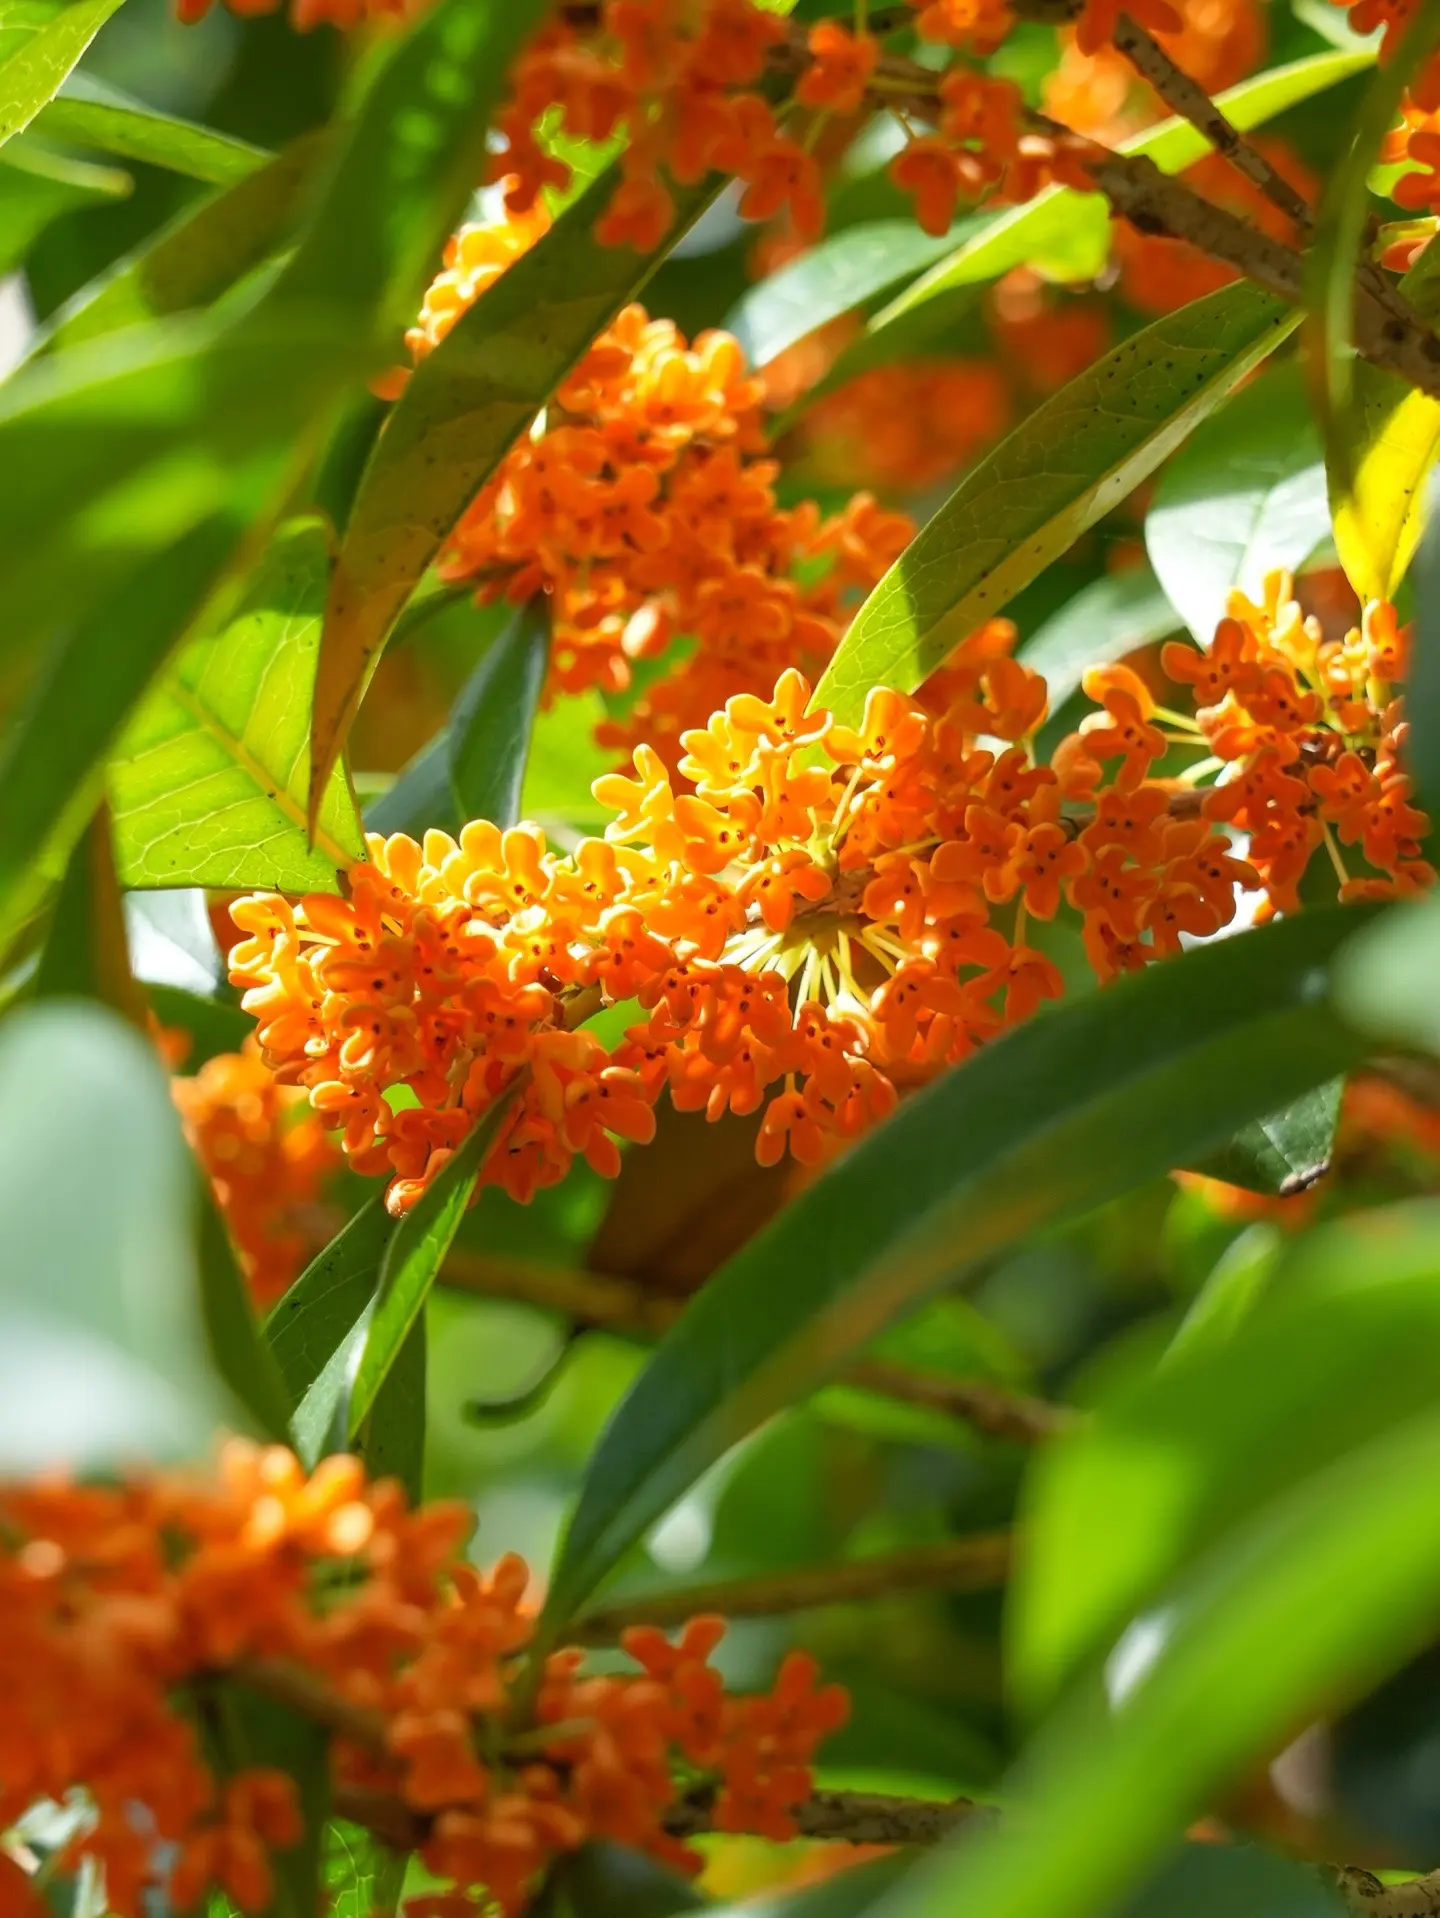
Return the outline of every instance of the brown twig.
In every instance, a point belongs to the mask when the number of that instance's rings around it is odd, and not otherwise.
[[[650,1339],[662,1336],[680,1316],[684,1301],[654,1295],[630,1280],[586,1272],[573,1272],[509,1257],[473,1254],[452,1248],[440,1272],[442,1285],[484,1296],[503,1297],[558,1312],[572,1321],[623,1335]],[[862,1360],[842,1374],[841,1382],[909,1404],[959,1418],[990,1436],[1029,1444],[1054,1437],[1073,1423],[1073,1413],[1023,1393],[982,1380],[959,1380],[888,1361]]]
[[[1334,1873],[1334,1880],[1351,1912],[1362,1918],[1436,1918],[1440,1913],[1440,1870],[1411,1881],[1387,1885],[1362,1867],[1341,1867]]]
[[[991,1817],[990,1809],[963,1798],[945,1802],[874,1793],[817,1791],[793,1809],[800,1836],[859,1844],[934,1846],[953,1835],[961,1826]],[[337,1815],[367,1828],[397,1850],[412,1851],[425,1842],[430,1821],[393,1795],[367,1788],[338,1784],[332,1801]],[[702,1791],[686,1797],[670,1808],[662,1821],[669,1835],[688,1838],[714,1830],[714,1791]]]
[[[614,1643],[628,1627],[641,1623],[669,1627],[710,1612],[732,1618],[779,1615],[830,1605],[939,1589],[962,1591],[987,1589],[1004,1582],[1011,1562],[1011,1534],[998,1531],[841,1563],[723,1581],[638,1596],[583,1615],[567,1632],[568,1640],[583,1645]]]
[[[1313,222],[1311,211],[1301,195],[1233,125],[1207,92],[1175,63],[1153,37],[1127,14],[1121,14],[1116,25],[1113,43],[1174,113],[1188,122],[1200,135],[1294,224],[1303,236],[1310,232]]]

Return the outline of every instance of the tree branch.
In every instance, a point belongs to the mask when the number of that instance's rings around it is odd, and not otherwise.
[[[1369,1871],[1356,1867],[1341,1867],[1333,1874],[1336,1885],[1351,1911],[1359,1918],[1435,1918],[1440,1912],[1440,1871],[1404,1883],[1385,1885]]]
[[[1004,1582],[1011,1562],[1011,1537],[1008,1531],[997,1531],[871,1557],[636,1596],[582,1616],[566,1634],[568,1642],[591,1645],[614,1642],[631,1625],[650,1624],[667,1627],[713,1611],[732,1618],[784,1614],[824,1606],[937,1589],[960,1591],[986,1589]]]
[[[1153,37],[1127,14],[1118,16],[1113,43],[1174,114],[1186,120],[1219,153],[1307,236],[1313,225],[1311,210],[1299,192],[1241,135],[1208,93],[1176,64]]]
[[[572,1321],[628,1336],[662,1337],[683,1311],[683,1301],[652,1294],[635,1282],[602,1274],[569,1271],[519,1259],[473,1254],[452,1248],[439,1274],[442,1285],[480,1295],[508,1298],[558,1312]],[[1028,1444],[1051,1438],[1073,1425],[1074,1413],[1036,1398],[983,1380],[959,1380],[882,1360],[862,1360],[847,1370],[840,1382],[963,1420],[990,1436]]]

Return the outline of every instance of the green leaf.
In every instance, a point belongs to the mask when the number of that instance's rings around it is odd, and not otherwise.
[[[490,118],[505,86],[512,59],[545,14],[544,0],[508,0],[500,7],[483,0],[440,0],[399,41],[369,85],[353,124],[337,148],[310,227],[271,296],[277,308],[314,306],[331,311],[347,331],[363,325],[375,347],[392,351],[413,318],[446,236],[457,225],[484,167]]]
[[[301,212],[331,135],[323,128],[298,140],[260,168],[195,207],[186,209],[157,234],[81,290],[41,330],[33,350],[37,353],[78,343],[129,326],[208,305],[279,247]]]
[[[272,1309],[264,1328],[293,1406],[298,1406],[360,1315],[375,1291],[386,1247],[395,1227],[379,1190],[311,1262]]]
[[[1338,457],[1327,474],[1337,553],[1348,578],[1360,599],[1392,598],[1412,560],[1424,523],[1425,482],[1440,449],[1440,401],[1412,389],[1408,383],[1366,361],[1352,367],[1350,391],[1333,424]],[[1401,280],[1398,290],[1425,319],[1434,319],[1440,309],[1440,264],[1426,252]]]
[[[0,150],[0,272],[8,273],[21,264],[42,232],[63,215],[82,207],[92,207],[128,197],[134,186],[129,175],[111,168],[103,168],[47,151],[24,136]]]
[[[157,166],[213,185],[230,185],[258,170],[271,156],[262,149],[199,124],[158,111],[81,71],[69,74],[60,91],[41,110],[35,122],[36,131],[56,139]]]
[[[142,1031],[145,1026],[145,1004],[132,973],[125,916],[114,860],[112,825],[108,808],[102,804],[85,827],[66,868],[35,979],[35,997],[86,997],[111,1008]]]
[[[591,1841],[556,1863],[532,1909],[533,1918],[675,1918],[675,1914],[714,1908],[692,1885],[639,1852],[608,1840]]]
[[[363,1827],[332,1819],[326,1831],[322,1869],[328,1912],[335,1918],[374,1918],[375,1913],[396,1912],[403,1884],[407,1855],[390,1850]]]
[[[121,0],[75,0],[38,29],[0,65],[0,145],[24,130],[58,91],[103,24],[117,8]]]
[[[199,1176],[200,1214],[198,1257],[201,1305],[212,1359],[219,1373],[265,1438],[282,1442],[287,1433],[289,1409],[284,1384],[272,1353],[260,1333],[241,1272],[207,1182]]]
[[[1188,953],[1018,1027],[918,1094],[805,1191],[707,1283],[631,1389],[595,1452],[552,1584],[545,1625],[553,1635],[621,1555],[711,1463],[773,1413],[821,1383],[903,1311],[1014,1239],[1101,1203],[1219,1142],[1244,1123],[1336,1073],[1359,1049],[1326,1000],[1328,968],[1337,946],[1362,922],[1336,908],[1299,917]]]
[[[1279,1261],[1283,1245],[1282,1228],[1267,1220],[1247,1226],[1226,1246],[1197,1293],[1159,1363],[1164,1367],[1227,1342],[1265,1297]]]
[[[949,1918],[956,1912],[982,1912],[989,1918],[1100,1918],[1186,1825],[1314,1718],[1361,1693],[1434,1638],[1433,1594],[1440,1576],[1440,1516],[1433,1490],[1440,1463],[1440,1412],[1431,1409],[1339,1459],[1226,1535],[1144,1622],[1132,1643],[1135,1673],[1104,1717],[1082,1699],[1054,1719],[1027,1762],[1025,1817],[923,1868],[879,1908],[878,1918]],[[1212,1409],[1212,1423],[1224,1424],[1229,1407]],[[1265,1441],[1284,1435],[1273,1423]]]
[[[359,1432],[420,1315],[431,1288],[473,1196],[483,1162],[508,1111],[510,1098],[503,1095],[482,1117],[412,1207],[402,1217],[386,1249],[375,1294],[356,1328],[344,1411],[351,1436]]]
[[[469,502],[596,337],[637,294],[650,274],[719,190],[715,178],[677,193],[677,220],[659,249],[647,255],[598,243],[592,229],[615,186],[610,170],[567,209],[540,241],[494,282],[414,371],[376,447],[349,518],[333,584],[317,680],[315,755],[317,772],[337,754],[375,661],[403,607]]]
[[[735,335],[752,366],[761,367],[829,321],[865,303],[938,260],[990,222],[972,215],[938,238],[923,233],[912,219],[881,220],[849,227],[830,235],[748,289],[722,322],[725,330]]]
[[[1209,1547],[1304,1479],[1440,1401],[1440,1234],[1431,1233],[1428,1269],[1416,1270],[1413,1250],[1401,1266],[1387,1270],[1383,1214],[1369,1216],[1363,1234],[1341,1225],[1335,1247],[1348,1253],[1344,1272],[1322,1243],[1280,1274],[1228,1342],[1201,1341],[1106,1406],[1085,1428],[1038,1460],[1030,1481],[1025,1563],[1012,1592],[1012,1673],[1018,1696],[1032,1712],[1045,1706],[1074,1672],[1109,1649],[1122,1629]]]
[[[951,322],[974,301],[974,288],[1049,252],[1088,247],[1103,265],[1110,219],[1104,197],[1052,186],[1026,203],[997,215],[871,319],[863,336],[842,354],[830,373],[801,403],[801,407],[869,367],[885,363]],[[1261,74],[1215,96],[1236,129],[1246,132],[1375,63],[1374,49],[1317,54]],[[1122,152],[1148,155],[1163,172],[1176,174],[1203,157],[1208,148],[1200,135],[1185,121],[1169,119],[1119,144]],[[1073,276],[1082,279],[1094,276],[1092,267]]]
[[[1384,917],[1355,941],[1337,972],[1336,994],[1347,1018],[1377,1040],[1417,1048],[1440,1056],[1440,1004],[1435,991],[1437,965],[1440,961],[1440,901],[1432,898],[1403,905]]]
[[[0,1261],[0,1470],[17,1477],[68,1463],[79,1471],[108,1469],[133,1460],[202,1456],[234,1410],[210,1367],[199,1309],[191,1224],[193,1168],[154,1047],[112,1013],[92,1004],[54,1003],[18,1009],[0,1026],[0,1218],[4,1219],[5,1255]]]
[[[203,522],[140,573],[100,612],[73,632],[54,657],[25,714],[13,730],[0,757],[0,947],[42,896],[48,877],[60,869],[97,800],[104,763],[126,719],[223,574],[239,533],[233,520],[217,514]]]
[[[443,728],[404,767],[392,786],[367,808],[365,818],[366,829],[386,835],[403,832],[419,838],[428,827],[457,834],[464,822],[450,772],[448,727]]]
[[[161,1027],[184,1033],[191,1042],[180,1067],[185,1073],[194,1073],[210,1059],[222,1053],[238,1051],[254,1029],[254,1022],[234,1004],[172,985],[154,984],[147,986],[145,995]]]
[[[342,770],[332,772],[313,848],[305,830],[310,696],[329,575],[328,542],[320,522],[308,518],[281,529],[250,578],[242,601],[219,631],[189,643],[128,726],[109,770],[122,877],[128,886],[270,887],[290,891],[334,889],[336,870],[364,856],[363,836]]]
[[[913,692],[966,634],[994,613],[1146,477],[1299,323],[1280,303],[1243,284],[1224,288],[1134,335],[1040,407],[970,473],[875,588],[855,619],[819,684],[815,699],[848,725],[858,722],[868,690],[878,684]]]
[[[1113,661],[1177,630],[1176,612],[1148,563],[1095,579],[1021,643],[1016,653],[1026,666],[1046,677],[1052,716],[1079,687],[1087,667]]]
[[[518,821],[532,728],[545,681],[549,648],[549,612],[543,602],[532,602],[517,613],[484,654],[457,701],[448,726],[449,770],[462,821],[484,819],[506,828]]]
[[[1314,1868],[1251,1845],[1230,1843],[1222,1845],[1184,1844],[1133,1901],[1127,1901],[1119,1918],[1239,1918],[1344,1918],[1345,1906]]]
[[[1266,574],[1276,568],[1297,569],[1330,534],[1330,516],[1321,448],[1298,365],[1293,363],[1269,370],[1206,419],[1166,469],[1145,522],[1146,548],[1162,587],[1198,642],[1208,647],[1234,588],[1258,600]]]
[[[329,1733],[313,1719],[256,1692],[232,1678],[215,1701],[222,1774],[260,1766],[276,1769],[295,1783],[299,1795],[302,1831],[298,1844],[282,1849],[266,1847],[275,1875],[275,1893],[262,1918],[312,1918],[321,1909],[322,1847],[330,1806]]]
[[[378,1393],[357,1445],[372,1478],[394,1477],[401,1482],[414,1504],[419,1502],[423,1489],[426,1426],[427,1328],[423,1311],[408,1333],[395,1360]]]
[[[1307,1189],[1329,1169],[1333,1153],[1344,1082],[1337,1078],[1312,1089],[1287,1108],[1244,1126],[1221,1150],[1193,1168],[1225,1182],[1268,1195],[1287,1196]]]

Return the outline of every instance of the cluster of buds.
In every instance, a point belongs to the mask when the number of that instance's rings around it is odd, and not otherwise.
[[[1311,853],[1327,844],[1347,898],[1413,890],[1434,880],[1418,849],[1427,827],[1402,768],[1404,642],[1391,607],[1377,602],[1344,640],[1326,641],[1277,573],[1258,608],[1238,593],[1209,653],[1174,643],[1162,655],[1167,673],[1196,692],[1196,715],[1160,706],[1143,678],[1124,664],[1093,669],[1084,683],[1100,707],[1041,764],[1032,745],[1048,705],[1045,681],[1008,656],[1014,629],[997,620],[967,640],[917,700],[877,688],[853,729],[810,705],[810,684],[792,667],[768,700],[742,693],[684,737],[676,774],[646,745],[594,790],[614,816],[604,835],[559,856],[535,826],[371,840],[371,860],[351,869],[349,897],[252,895],[230,909],[247,936],[230,954],[267,1063],[284,1084],[305,1086],[360,1172],[390,1174],[389,1206],[403,1212],[497,1100],[509,1100],[481,1175],[522,1199],[563,1177],[577,1151],[604,1175],[619,1169],[617,1138],[647,1142],[660,1096],[710,1117],[762,1113],[756,1154],[815,1163],[886,1115],[898,1096],[1062,993],[1061,975],[1027,932],[1066,906],[1081,917],[1084,948],[1102,983],[1222,930],[1244,891],[1261,892],[1260,910],[1293,910]],[[642,1014],[610,1051],[582,1024],[600,1005],[634,1002]],[[1352,877],[1335,838],[1368,862]]]
[[[367,1483],[358,1460],[332,1456],[308,1477],[287,1450],[228,1442],[214,1478],[157,1472],[100,1488],[45,1481],[0,1487],[0,1661],[7,1711],[0,1751],[0,1825],[10,1826],[33,1803],[85,1792],[89,1815],[59,1861],[67,1869],[89,1858],[102,1870],[107,1911],[138,1918],[158,1892],[183,1911],[219,1891],[247,1913],[265,1910],[274,1892],[273,1854],[302,1838],[295,1782],[276,1769],[227,1766],[223,1739],[203,1741],[200,1727],[225,1723],[224,1688],[257,1688],[328,1727],[335,1809],[388,1833],[405,1823],[441,1889],[411,1902],[412,1918],[523,1909],[553,1858],[593,1837],[614,1838],[693,1871],[699,1859],[666,1831],[666,1815],[684,1793],[704,1793],[717,1829],[793,1836],[791,1808],[809,1795],[815,1746],[846,1717],[844,1692],[819,1685],[812,1660],[790,1654],[769,1694],[731,1698],[709,1660],[725,1628],[717,1618],[695,1620],[673,1644],[651,1626],[625,1635],[634,1672],[587,1676],[581,1652],[559,1651],[544,1661],[531,1707],[520,1681],[533,1632],[524,1562],[510,1556],[484,1575],[458,1555],[470,1515],[448,1503],[411,1510],[394,1482]],[[0,1903],[8,1913],[45,1910],[15,1860],[0,1852]]]
[[[440,568],[449,581],[475,581],[482,597],[548,595],[552,610],[551,690],[626,689],[636,661],[661,659],[677,636],[694,639],[695,653],[649,683],[640,699],[602,729],[602,743],[627,750],[643,739],[675,762],[683,729],[702,724],[732,693],[768,691],[786,665],[799,665],[814,678],[836,648],[853,606],[870,590],[914,534],[908,516],[883,511],[863,493],[827,520],[809,503],[782,509],[775,498],[776,463],[761,456],[763,385],[748,373],[739,345],[725,332],[707,332],[689,346],[674,326],[632,305],[601,335],[547,409],[544,432],[518,441],[456,526]],[[425,348],[447,328],[474,283],[469,257],[494,258],[493,229],[470,228],[452,242],[452,265],[428,297],[415,336]]]

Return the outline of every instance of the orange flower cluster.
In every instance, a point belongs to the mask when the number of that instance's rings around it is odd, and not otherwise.
[[[1167,114],[1168,110],[1121,53],[1103,42],[1084,50],[1074,30],[1063,35],[1060,61],[1044,83],[1043,96],[1046,112],[1077,132],[1113,144]],[[1152,28],[1165,50],[1181,69],[1212,95],[1255,72],[1265,52],[1266,26],[1263,10],[1254,0],[1177,0],[1178,27],[1174,30]]]
[[[287,1290],[311,1251],[310,1236],[303,1229],[303,1212],[317,1202],[326,1177],[339,1165],[339,1155],[323,1123],[300,1091],[279,1085],[250,1039],[242,1052],[213,1056],[194,1076],[173,1078],[170,1086],[191,1146],[208,1177],[255,1304],[264,1311]]]
[[[1365,36],[1383,28],[1380,56],[1382,64],[1388,61],[1397,50],[1417,9],[1417,0],[1334,0],[1334,4],[1346,7],[1349,26],[1355,33]],[[1407,87],[1407,98],[1427,113],[1440,109],[1440,55],[1434,55]]]
[[[0,1664],[7,1710],[0,1738],[0,1824],[9,1825],[31,1804],[84,1790],[94,1812],[61,1858],[66,1869],[89,1857],[103,1870],[107,1911],[139,1918],[152,1887],[186,1911],[215,1889],[248,1913],[263,1910],[273,1895],[272,1853],[296,1844],[302,1829],[293,1781],[269,1768],[228,1769],[222,1748],[202,1746],[197,1723],[226,1719],[217,1694],[263,1660],[271,1694],[339,1729],[330,1747],[337,1808],[361,1818],[380,1793],[417,1821],[421,1859],[445,1888],[409,1902],[412,1918],[521,1910],[549,1860],[595,1836],[639,1846],[684,1869],[699,1862],[664,1829],[682,1766],[690,1789],[713,1791],[717,1827],[791,1837],[791,1808],[809,1794],[815,1746],[846,1717],[846,1699],[799,1653],[786,1658],[771,1694],[729,1698],[709,1659],[725,1628],[718,1618],[693,1621],[675,1645],[647,1626],[625,1636],[637,1674],[587,1677],[580,1652],[561,1651],[547,1660],[532,1714],[517,1718],[515,1684],[532,1636],[524,1562],[509,1556],[485,1576],[456,1555],[470,1520],[464,1507],[442,1503],[410,1511],[393,1480],[369,1484],[355,1458],[329,1457],[308,1477],[290,1452],[231,1440],[213,1480],[157,1473],[101,1489],[45,1480],[0,1488]],[[5,1911],[43,1912],[17,1868],[0,1879]]]
[[[632,305],[602,334],[554,398],[543,434],[518,441],[456,527],[441,564],[446,579],[478,581],[481,596],[549,594],[552,610],[551,687],[626,689],[635,661],[659,659],[677,636],[697,642],[693,658],[652,682],[624,721],[611,721],[601,741],[627,750],[643,738],[674,761],[681,731],[704,722],[733,692],[768,690],[785,666],[798,663],[816,675],[837,645],[852,606],[873,586],[914,533],[908,517],[883,512],[864,494],[828,520],[810,503],[781,509],[775,498],[776,462],[760,457],[762,383],[750,376],[736,341],[722,332],[706,332],[689,347],[676,328]],[[455,315],[449,297],[427,301],[418,333],[430,342]],[[469,228],[454,243],[458,272],[474,246]]]
[[[1313,853],[1324,844],[1334,867],[1342,899],[1393,897],[1433,886],[1436,872],[1420,855],[1431,822],[1412,803],[1412,784],[1403,766],[1405,723],[1403,703],[1394,690],[1406,677],[1409,636],[1386,601],[1366,606],[1361,625],[1336,641],[1324,639],[1318,620],[1303,617],[1287,572],[1270,574],[1260,606],[1236,592],[1207,655],[1177,642],[1166,646],[1161,657],[1169,677],[1194,689],[1197,737],[1226,774],[1203,798],[1204,817],[1227,823],[1248,836],[1248,858],[1263,882],[1271,910],[1292,911],[1300,905],[1299,887]],[[1356,847],[1366,869],[1351,875],[1339,847]]]
[[[1011,404],[1005,376],[994,362],[921,357],[870,369],[818,400],[806,414],[803,429],[806,472],[824,483],[853,484],[859,475],[885,489],[919,491],[949,476],[1000,438],[1010,422]]]
[[[1402,769],[1404,640],[1388,604],[1368,607],[1362,629],[1328,642],[1275,574],[1259,607],[1237,594],[1208,654],[1174,643],[1162,655],[1167,673],[1195,691],[1196,717],[1164,707],[1128,666],[1095,668],[1084,682],[1099,708],[1040,765],[1030,743],[1046,712],[1046,683],[1008,656],[1014,629],[996,620],[962,645],[917,701],[877,688],[854,729],[809,706],[810,685],[790,668],[769,701],[741,693],[681,740],[680,789],[652,746],[636,747],[633,772],[598,779],[595,794],[616,816],[604,835],[559,858],[534,826],[371,840],[372,861],[351,870],[351,898],[253,896],[230,909],[250,937],[230,955],[267,1062],[284,1083],[305,1085],[360,1172],[390,1174],[389,1206],[403,1212],[485,1112],[514,1089],[481,1173],[522,1200],[562,1177],[578,1151],[603,1175],[618,1170],[617,1137],[646,1142],[664,1091],[681,1110],[762,1115],[756,1155],[815,1163],[886,1114],[898,1096],[1061,993],[1061,976],[1026,933],[1066,904],[1082,917],[1085,953],[1103,982],[1231,924],[1239,890],[1265,891],[1265,910],[1293,910],[1311,853],[1326,843],[1346,898],[1413,890],[1435,879],[1418,850],[1427,827]],[[578,1026],[600,1004],[636,1000],[645,1015],[611,1052]],[[1178,777],[1154,777],[1159,762],[1184,751],[1197,755]],[[1339,845],[1360,847],[1367,868],[1351,876]]]

